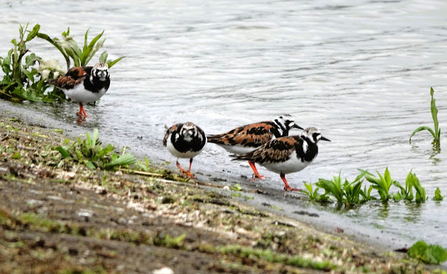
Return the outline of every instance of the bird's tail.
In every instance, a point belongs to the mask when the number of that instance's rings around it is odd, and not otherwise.
[[[207,134],[206,137],[208,142],[212,143],[221,144],[223,143],[221,139],[222,138],[222,134]]]
[[[251,160],[253,156],[253,153],[251,152],[247,153],[241,154],[230,154],[229,156],[233,158],[232,160]]]

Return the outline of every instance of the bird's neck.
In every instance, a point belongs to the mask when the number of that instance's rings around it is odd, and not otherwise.
[[[300,141],[296,142],[295,146],[297,155],[297,157],[301,159],[301,161],[305,162],[311,162],[318,154],[318,148],[317,144],[306,137],[302,137],[301,136]]]
[[[278,123],[274,121],[272,121],[271,124],[273,125],[272,132],[275,136],[277,138],[281,137],[288,136],[289,132],[289,128],[288,130],[283,124]]]

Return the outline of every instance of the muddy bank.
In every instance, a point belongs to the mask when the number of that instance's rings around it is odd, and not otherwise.
[[[26,122],[4,113],[0,118],[0,273],[156,273],[158,269],[167,268],[176,273],[314,273],[331,271],[337,273],[430,273],[431,269],[407,258],[405,254],[396,253],[352,240],[341,231],[325,232],[276,213],[273,205],[265,205],[265,211],[248,205],[252,196],[260,193],[224,190],[221,184],[185,180],[155,165],[147,176],[124,173],[120,171],[107,171],[92,170],[72,162],[64,161],[54,147],[60,145],[67,136],[61,131]],[[312,214],[305,210],[296,214]]]

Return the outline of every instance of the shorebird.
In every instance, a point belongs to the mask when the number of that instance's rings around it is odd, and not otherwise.
[[[193,174],[191,173],[191,169],[193,158],[201,152],[207,142],[205,134],[203,130],[199,127],[191,122],[187,122],[185,123],[179,123],[172,126],[166,131],[163,141],[163,145],[167,147],[168,151],[177,158],[176,164],[180,171],[190,178],[194,178]],[[179,158],[190,158],[189,170],[184,170],[179,163]]]
[[[107,91],[110,85],[110,75],[108,71],[108,65],[105,63],[98,63],[94,66],[76,67],[71,68],[65,75],[61,76],[49,82],[63,91],[67,97],[79,103],[80,109],[78,113],[78,116],[84,119],[88,116],[87,115],[82,104],[96,101],[102,97]]]
[[[281,137],[270,141],[253,151],[248,153],[236,155],[231,155],[236,160],[248,160],[260,164],[269,170],[279,174],[284,184],[284,190],[295,191],[300,191],[300,189],[290,187],[285,177],[286,174],[297,172],[302,170],[312,163],[318,154],[318,146],[317,144],[320,140],[331,141],[325,137],[314,127],[309,127],[303,131],[300,135]]]
[[[208,135],[208,142],[216,144],[222,147],[232,154],[241,154],[250,152],[270,141],[274,138],[278,138],[284,136],[288,136],[289,132],[292,128],[303,129],[295,123],[293,117],[288,114],[284,114],[270,121],[265,121],[241,126],[222,134]],[[264,177],[258,172],[254,161],[249,160],[248,162],[254,173],[253,176],[254,179],[260,179]]]

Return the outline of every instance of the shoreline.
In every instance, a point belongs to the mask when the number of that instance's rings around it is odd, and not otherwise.
[[[238,179],[234,176],[226,178],[222,173],[217,177],[208,171],[196,170],[198,181],[211,182],[222,189],[225,185],[240,184],[246,192],[252,192],[251,196],[255,197],[255,199],[246,200],[244,202],[261,210],[269,210],[268,206],[263,205],[269,203],[272,207],[284,209],[279,211],[275,210],[276,213],[316,227],[320,230],[330,233],[339,233],[340,228],[346,236],[350,237],[356,241],[382,249],[390,250],[402,248],[411,246],[415,241],[411,241],[394,234],[383,233],[383,231],[375,230],[365,226],[357,225],[346,225],[346,219],[340,220],[340,215],[332,213],[325,209],[317,209],[318,206],[309,208],[306,196],[300,194],[285,192],[280,188],[269,188],[265,186],[258,187],[258,183],[249,182],[248,178],[243,175]],[[74,139],[83,134],[93,131],[92,124],[85,126],[81,126],[74,123],[74,118],[71,124],[66,121],[57,120],[48,116],[36,115],[36,112],[23,104],[0,100],[0,105],[3,110],[0,115],[6,116],[17,117],[27,123],[38,125],[45,127],[63,129],[64,134],[68,136],[70,139]],[[125,145],[111,134],[104,135],[100,129],[99,137],[103,143],[119,144],[116,150],[122,147],[128,147],[131,153],[138,158],[143,158],[149,154],[150,161],[161,167],[170,168],[176,171],[175,165],[165,166],[166,158],[174,162],[174,158],[167,151],[163,154],[153,149],[149,151],[143,150],[137,140],[127,139]],[[276,206],[272,200],[282,201],[285,196],[293,198],[293,204],[290,204],[288,208],[284,208],[285,204],[280,202]],[[29,105],[43,106],[46,105],[42,103],[30,103]],[[295,214],[294,211],[299,211],[304,208],[304,214]],[[319,218],[309,217],[309,214],[318,214]],[[259,189],[262,193],[256,193]],[[236,177],[240,173],[235,173]],[[197,159],[194,163],[198,164]]]
[[[40,270],[54,265],[48,257],[65,269],[91,270],[96,267],[105,273],[142,273],[167,267],[178,273],[293,273],[327,271],[338,273],[346,272],[389,273],[403,270],[407,273],[429,273],[440,266],[421,265],[402,254],[373,244],[367,239],[361,241],[340,231],[327,231],[320,225],[306,223],[286,216],[274,208],[274,202],[262,209],[252,204],[251,197],[264,195],[244,186],[244,192],[239,192],[224,190],[221,185],[197,181],[186,181],[174,174],[164,178],[125,174],[121,172],[93,171],[75,164],[68,170],[52,167],[44,158],[41,163],[34,152],[23,148],[47,149],[40,155],[47,153],[53,155],[48,149],[60,144],[68,136],[72,141],[79,131],[88,132],[86,128],[76,128],[62,134],[49,125],[27,120],[22,115],[0,113],[0,123],[9,136],[2,136],[5,142],[12,137],[10,151],[15,146],[16,152],[2,150],[0,195],[5,202],[0,203],[0,239],[10,253],[21,251],[23,255],[11,257],[0,252],[1,273],[31,260]],[[94,254],[96,259],[86,263],[85,253]],[[154,261],[142,260],[148,253],[154,254]],[[70,245],[74,241],[83,245],[76,245],[76,251],[70,251]],[[107,250],[105,255],[95,249],[95,245]],[[25,154],[18,159],[12,157],[18,151]],[[16,142],[29,142],[35,146],[25,144],[18,147]],[[304,210],[301,214],[310,216],[313,212]],[[15,247],[14,243],[21,242],[23,247]],[[27,156],[36,158],[27,163]],[[182,269],[189,269],[194,272],[182,272]],[[51,223],[50,228],[42,223]],[[35,251],[41,256],[32,256]]]

